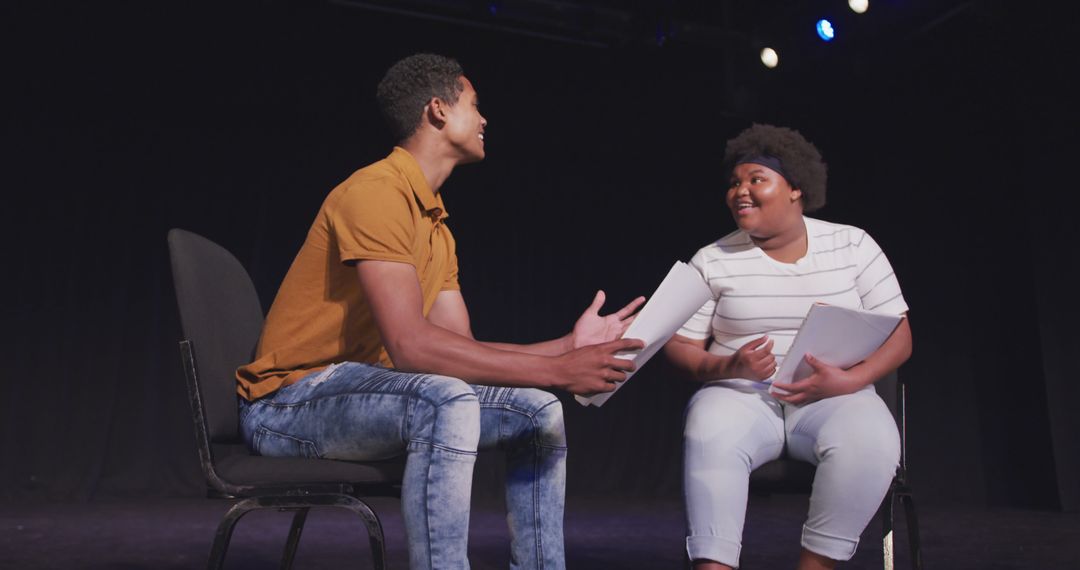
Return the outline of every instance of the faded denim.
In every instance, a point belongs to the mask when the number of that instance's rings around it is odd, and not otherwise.
[[[410,569],[468,569],[467,544],[473,467],[478,449],[500,449],[506,456],[506,497],[511,535],[511,569],[564,569],[563,520],[566,445],[561,405],[556,397],[542,390],[471,385],[453,377],[407,373],[364,364],[347,362],[326,368],[253,403],[240,400],[241,433],[251,449],[265,456],[297,456],[349,460],[377,460],[407,454],[402,496],[402,508],[409,549]]]

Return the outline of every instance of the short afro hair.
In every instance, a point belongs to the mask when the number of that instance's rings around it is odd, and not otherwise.
[[[401,59],[390,67],[378,85],[375,97],[397,143],[403,141],[413,134],[419,126],[424,106],[435,96],[453,106],[464,88],[460,79],[464,74],[462,68],[456,60],[435,54],[421,53]]]
[[[730,176],[738,162],[742,159],[765,155],[778,158],[783,166],[788,183],[795,189],[799,189],[802,193],[801,199],[804,212],[813,212],[826,204],[826,165],[818,149],[797,131],[789,128],[756,123],[727,141],[723,161],[723,172]]]

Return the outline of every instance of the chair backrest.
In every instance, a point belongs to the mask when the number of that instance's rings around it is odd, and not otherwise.
[[[898,400],[898,372],[892,371],[875,382],[874,386],[878,394],[886,404],[899,423],[901,421]]]
[[[198,382],[210,443],[234,442],[238,437],[238,425],[235,369],[251,360],[262,328],[264,318],[258,295],[247,271],[232,254],[212,241],[188,231],[174,228],[168,232],[168,243],[183,334],[193,345]]]

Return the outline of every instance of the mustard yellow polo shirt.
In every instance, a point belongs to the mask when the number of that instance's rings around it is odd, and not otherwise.
[[[369,304],[360,287],[354,263],[360,260],[379,260],[406,263],[415,266],[423,296],[423,313],[426,317],[440,290],[459,290],[455,241],[444,221],[448,216],[441,197],[432,192],[416,160],[405,150],[397,146],[388,157],[358,171],[332,190],[324,201],[272,304],[257,348],[255,361],[237,369],[238,394],[250,400],[263,397],[333,363],[348,361],[393,366],[383,344]]]

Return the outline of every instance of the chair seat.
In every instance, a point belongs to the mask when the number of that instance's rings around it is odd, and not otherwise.
[[[286,457],[267,457],[251,455],[230,455],[215,462],[215,470],[222,479],[236,485],[256,487],[271,487],[302,486],[306,484],[328,484],[347,483],[357,485],[400,484],[404,471],[404,458],[380,462],[356,462]]]

